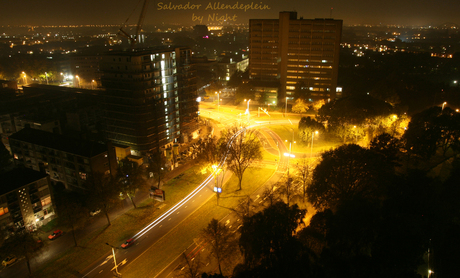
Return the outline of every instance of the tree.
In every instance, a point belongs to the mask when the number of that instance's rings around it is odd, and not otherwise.
[[[111,225],[110,219],[108,213],[112,207],[119,203],[119,198],[121,191],[120,184],[117,179],[113,177],[109,174],[103,174],[99,172],[94,172],[88,176],[87,182],[85,184],[86,194],[89,205],[94,208],[99,208],[105,215],[107,219],[109,225]]]
[[[59,224],[66,226],[71,228],[72,235],[74,240],[75,246],[78,246],[76,235],[76,230],[84,227],[88,219],[89,214],[89,210],[83,206],[84,200],[84,196],[78,193],[74,192],[61,191],[55,194],[56,198],[56,202],[58,217]]]
[[[202,172],[210,172],[214,171],[213,166],[219,165],[225,150],[224,142],[219,142],[215,136],[204,139],[201,143],[199,147],[201,150],[200,154],[197,157],[197,161],[201,166]]]
[[[43,245],[43,243],[36,238],[33,234],[26,231],[20,231],[11,236],[5,241],[1,247],[2,254],[10,254],[14,255],[19,258],[24,257],[26,261],[28,270],[30,275],[32,275],[31,264],[30,266],[30,261],[34,256],[40,252]]]
[[[308,108],[308,103],[304,101],[305,100],[298,98],[300,99],[296,99],[295,104],[292,108],[291,111],[295,113],[303,113],[307,112]]]
[[[134,199],[136,192],[140,189],[144,188],[148,185],[145,180],[145,173],[144,168],[139,166],[136,162],[131,161],[127,158],[125,158],[120,161],[119,166],[117,173],[117,179],[120,183],[121,191],[124,195],[128,196],[132,203],[135,209],[136,205]]]
[[[372,140],[370,144],[369,149],[380,154],[384,157],[387,162],[391,163],[395,166],[400,166],[401,164],[399,163],[401,160],[400,156],[402,155],[401,150],[403,147],[402,141],[394,137],[387,133],[383,133]]]
[[[210,247],[210,255],[216,259],[218,266],[220,275],[223,275],[221,265],[231,257],[237,249],[237,244],[236,239],[233,232],[225,225],[221,223],[216,219],[212,219],[206,228],[202,232],[202,236],[207,243]]]
[[[239,181],[238,186],[240,191],[244,172],[251,164],[254,161],[262,158],[261,149],[261,144],[256,134],[255,130],[246,128],[240,129],[233,127],[222,132],[221,144],[226,144],[226,161],[225,161],[227,168],[235,174]]]
[[[386,181],[390,181],[393,173],[392,167],[378,154],[354,144],[343,145],[333,150],[327,151],[322,154],[321,161],[314,170],[312,183],[307,190],[308,199],[317,209],[334,208],[338,206],[341,202],[358,198],[377,200],[382,198],[382,194],[385,190]]]
[[[317,130],[320,133],[324,133],[325,128],[323,124],[312,118],[308,116],[309,117],[302,117],[298,124],[299,136],[300,140],[306,144],[309,145],[311,144],[312,136]]]
[[[262,198],[263,200],[268,199],[269,201],[269,206],[270,206],[277,202],[281,201],[278,195],[278,191],[275,190],[278,189],[276,182],[275,184],[270,185],[265,187],[265,188],[262,194]]]
[[[156,152],[155,154],[149,156],[146,172],[147,178],[150,179],[156,180],[157,188],[160,188],[160,186],[166,173],[165,166],[165,158],[162,156],[160,152]]]
[[[0,173],[5,172],[13,165],[12,161],[12,157],[10,153],[6,148],[2,142],[0,142]]]
[[[273,271],[271,277],[293,277],[288,275],[293,271],[290,267],[298,261],[301,245],[295,237],[295,230],[302,224],[302,220],[305,216],[306,210],[299,209],[297,205],[289,206],[281,201],[270,206],[250,217],[244,217],[242,226],[240,229],[241,236],[239,241],[239,245],[244,257],[244,264],[246,268],[253,269],[262,266],[266,269]]]
[[[182,261],[178,268],[176,268],[176,272],[181,272],[176,276],[180,277],[191,278],[199,277],[201,272],[201,270],[203,263],[201,262],[200,253],[198,253],[195,257],[191,258],[188,258],[184,251],[181,256],[182,256]],[[184,272],[181,271],[184,270]]]
[[[247,70],[244,72],[238,70],[234,72],[227,83],[227,86],[233,88],[240,86],[243,82],[243,79],[248,79],[249,74],[249,70]]]
[[[289,206],[291,201],[294,197],[294,196],[298,195],[298,191],[293,181],[293,177],[288,172],[286,176],[282,176],[284,177],[277,183],[277,187],[279,188],[279,192],[280,194],[285,196],[286,200],[286,204]]]
[[[234,98],[234,104],[237,105],[241,103],[245,99],[250,99],[254,100],[255,98],[255,93],[252,89],[251,85],[250,85],[247,83],[241,83],[237,88]]]
[[[382,101],[367,95],[359,96],[353,96],[342,98],[338,100],[331,101],[322,106],[318,111],[318,117],[321,122],[327,122],[329,132],[341,138],[345,141],[353,132],[363,131],[363,128],[358,128],[353,130],[354,126],[360,127],[369,127],[376,126],[378,122],[378,117],[391,115],[392,106]]]
[[[301,188],[301,194],[303,202],[305,203],[306,199],[307,190],[308,186],[311,182],[312,174],[312,169],[313,167],[308,163],[306,158],[305,157],[299,161],[301,162],[296,164],[294,167],[295,167],[294,184]]]
[[[223,87],[221,83],[222,82],[215,81],[217,82],[213,82],[210,84],[205,89],[206,95],[211,97],[215,96],[215,93],[220,91]]]

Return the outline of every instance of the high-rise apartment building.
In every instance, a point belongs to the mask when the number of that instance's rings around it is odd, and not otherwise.
[[[264,103],[277,104],[276,101],[284,102],[287,96],[288,101],[292,101],[296,92],[300,92],[312,100],[332,98],[336,98],[336,94],[340,44],[342,29],[342,20],[326,19],[297,19],[297,12],[280,12],[279,19],[250,19],[250,28],[249,78],[262,93],[266,98],[258,101]],[[279,87],[272,86],[274,81],[279,82]],[[262,85],[267,82],[266,88]]]
[[[191,61],[191,49],[186,47],[174,48],[163,48],[156,49],[113,52],[104,55],[101,65],[102,75],[101,82],[105,90],[103,94],[104,102],[105,131],[107,139],[115,143],[130,146],[133,153],[138,155],[156,151],[168,144],[188,140],[197,129],[198,105],[197,101],[196,77]]]

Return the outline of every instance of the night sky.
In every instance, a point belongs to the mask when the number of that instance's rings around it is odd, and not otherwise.
[[[200,24],[198,16],[203,16],[201,24],[213,23],[211,17],[216,13],[215,19],[227,15],[230,22],[247,24],[249,18],[277,18],[279,11],[297,11],[299,17],[310,18],[319,18],[330,17],[331,6],[333,8],[332,17],[336,19],[343,19],[344,25],[361,24],[372,24],[431,25],[436,26],[447,22],[460,24],[460,0],[389,0],[385,1],[365,0],[333,0],[311,1],[306,0],[296,1],[290,0],[286,1],[274,0],[256,1],[252,3],[266,5],[271,9],[262,10],[258,9],[240,10],[215,10],[209,9],[205,10],[208,4],[237,4],[251,5],[251,0],[230,1],[232,0],[215,1],[195,0],[166,1],[150,0],[144,24],[177,23],[188,25]],[[139,15],[143,0],[82,0],[74,1],[52,0],[0,0],[0,25],[30,25],[121,24],[132,14],[128,23],[135,24]],[[195,5],[195,9],[181,10],[183,11],[159,10],[158,5],[161,1],[163,4],[184,5],[189,2],[190,6]],[[201,5],[200,9],[196,9],[196,5]],[[194,21],[192,15],[196,16]]]

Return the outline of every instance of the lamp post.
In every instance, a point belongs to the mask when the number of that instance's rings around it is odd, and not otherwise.
[[[48,76],[46,71],[45,74],[46,83],[48,86]]]
[[[22,72],[23,76],[23,83],[25,86],[26,82],[26,75],[24,71]]]
[[[78,81],[78,88],[80,88],[80,79],[78,75],[75,76]]]
[[[108,243],[105,244],[109,246],[112,248],[112,252],[115,266],[115,270],[117,275],[121,276],[121,275],[118,271],[118,266],[116,260],[114,249],[118,247],[115,247]]]
[[[215,94],[217,94],[217,104],[218,112],[221,110],[219,109],[220,107],[220,91],[217,92],[216,90]]]
[[[246,110],[248,117],[247,115],[248,119],[248,124],[250,120],[249,104],[249,103],[251,100],[250,98],[248,101],[247,99],[247,110]],[[246,102],[246,99],[245,100]]]
[[[288,98],[286,95],[285,102],[285,117],[287,117],[287,102]]]
[[[319,131],[314,131],[316,132],[312,132],[312,136],[311,149],[311,158],[312,156],[313,143],[314,135],[319,133],[317,132]]]
[[[92,80],[91,83],[91,89],[94,90],[94,87],[93,86],[95,82],[95,80]]]
[[[443,102],[442,107],[442,112],[444,108],[444,107],[447,103],[448,102]]]

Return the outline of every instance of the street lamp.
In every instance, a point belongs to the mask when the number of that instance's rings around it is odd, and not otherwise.
[[[283,155],[288,157],[288,164],[287,168],[288,166],[288,171],[287,171],[288,173],[288,177],[289,175],[289,161],[291,157],[293,158],[296,156],[292,154],[291,151],[291,143],[290,141],[289,148],[289,153],[283,153],[285,154]]]
[[[216,90],[215,94],[217,94],[218,98],[217,97],[217,101],[218,113],[220,111],[219,106],[220,108],[220,90],[218,93]]]
[[[312,132],[312,136],[311,151],[311,158],[312,156],[313,143],[314,135],[319,133],[317,132],[319,131],[314,131],[316,132]]]
[[[22,72],[23,76],[23,83],[25,86],[26,82],[26,75],[24,71]]]
[[[121,275],[118,271],[118,266],[116,260],[114,249],[118,247],[115,247],[108,243],[105,244],[109,246],[112,248],[112,252],[115,266],[115,268],[117,275],[121,276]]]
[[[46,71],[45,74],[46,83],[48,86],[48,76]]]
[[[95,80],[92,80],[91,83],[91,87],[92,91],[94,89],[93,86],[94,82],[95,84]]]
[[[285,117],[287,117],[287,102],[288,98],[286,95],[285,102]]]
[[[249,103],[251,100],[252,99],[250,99],[248,100],[247,101],[247,110],[246,110],[248,117],[248,124],[250,120]],[[244,101],[246,102],[246,98]]]
[[[78,75],[74,76],[78,79],[78,88],[80,88],[80,79]]]
[[[442,107],[442,112],[444,108],[444,107],[447,103],[448,102],[443,102]]]

